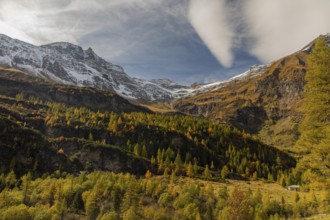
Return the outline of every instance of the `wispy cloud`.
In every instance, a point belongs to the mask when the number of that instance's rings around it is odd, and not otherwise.
[[[0,20],[0,27],[1,33],[4,33],[12,37],[13,38],[17,38],[17,39],[32,43],[34,43],[34,39],[33,39],[27,35],[23,32],[4,22]]]
[[[211,80],[226,78],[240,70],[259,61],[269,62],[302,48],[308,42],[319,35],[330,31],[330,0],[324,0],[211,0],[93,0],[0,0],[0,32],[25,41],[39,45],[59,41],[66,41],[79,44],[85,48],[91,47],[101,56],[114,63],[128,65],[129,73],[149,78],[166,77],[170,76],[174,79],[191,82],[195,79],[200,81],[204,79]],[[241,61],[248,60],[244,65],[240,65]]]
[[[191,0],[189,8],[189,17],[192,25],[213,54],[214,54],[221,64],[227,67],[231,66],[233,62],[233,57],[232,50],[233,46],[234,28],[228,20],[229,15],[226,9],[225,4],[225,0],[208,0],[207,3],[203,0]]]
[[[320,34],[324,34],[330,31],[330,15],[329,11],[330,7],[330,0],[251,0],[244,2],[244,9],[243,14],[246,19],[246,23],[249,31],[248,32],[249,36],[254,39],[254,43],[250,47],[250,53],[256,56],[261,60],[265,62],[269,62],[294,52],[300,49]]]
[[[264,62],[269,62],[296,51],[302,47],[318,35],[326,33],[330,31],[330,0],[251,0],[247,1],[239,0],[235,1],[223,0],[209,0],[206,5],[205,0],[191,0],[189,13],[191,23],[210,50],[217,58],[222,65],[229,67],[233,64],[234,56],[234,50],[237,48],[248,52]]]
[[[151,48],[157,47],[165,41],[170,42],[176,38],[185,37],[189,42],[194,32],[186,18],[187,0],[180,1],[172,0],[114,0],[110,1],[106,0],[72,0],[68,1],[64,0],[17,0],[15,1],[1,1],[0,6],[1,13],[0,22],[10,27],[15,27],[17,38],[21,34],[21,39],[36,44],[44,44],[56,41],[67,41],[73,43],[79,43],[83,46],[91,46],[102,56],[108,59],[122,59],[130,54],[136,54],[137,59],[141,59],[145,54],[137,55]],[[6,31],[8,27],[4,32],[12,36],[13,31]],[[165,47],[158,49],[167,50]]]

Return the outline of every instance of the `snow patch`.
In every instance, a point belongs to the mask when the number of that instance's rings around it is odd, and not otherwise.
[[[228,80],[215,82],[194,86],[188,86],[180,85],[168,79],[154,79],[150,81],[131,77],[125,73],[123,68],[106,61],[94,53],[92,49],[84,50],[79,46],[64,42],[59,42],[41,46],[37,46],[13,39],[4,35],[0,35],[0,46],[1,50],[0,61],[0,65],[15,66],[25,70],[31,74],[45,78],[49,78],[59,83],[77,85],[81,86],[88,85],[103,90],[110,91],[114,91],[119,95],[127,99],[135,100],[140,99],[148,101],[166,101],[194,95],[200,93],[216,90],[232,82],[256,76],[264,73],[267,66],[253,66],[247,71]]]

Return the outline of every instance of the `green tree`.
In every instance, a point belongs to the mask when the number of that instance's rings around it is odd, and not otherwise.
[[[183,162],[182,161],[179,153],[177,153],[174,163],[175,165],[175,172],[178,174],[182,166]]]
[[[141,156],[142,152],[142,150],[141,145],[137,143],[136,145],[135,143],[134,150],[134,154],[137,156]]]
[[[305,78],[307,82],[305,86],[303,107],[304,117],[299,129],[301,133],[301,135],[297,143],[298,147],[302,148],[306,154],[300,162],[299,167],[304,170],[311,168],[314,172],[319,173],[326,178],[330,178],[330,118],[330,48],[327,44],[324,37],[320,37],[315,43],[313,51],[310,55],[308,61],[306,77]]]
[[[70,207],[72,207],[70,208],[77,212],[78,211],[83,209],[84,207],[84,203],[82,197],[82,189],[78,189],[74,194],[72,202]]]
[[[17,181],[16,176],[14,171],[12,170],[6,177],[5,182],[6,180],[6,186],[11,189],[15,187]]]
[[[85,207],[87,216],[89,220],[94,220],[98,217],[100,210],[100,208],[98,204],[98,195],[94,192],[92,192],[88,197],[86,201]]]
[[[113,206],[114,210],[119,211],[120,209],[122,199],[121,192],[119,187],[115,186],[111,193],[111,197],[113,202]]]
[[[162,152],[160,148],[158,148],[157,153],[157,163],[160,163],[158,164],[162,163],[163,159],[162,156]]]
[[[221,177],[224,181],[225,179],[229,173],[229,170],[227,166],[225,165],[224,165],[221,171]]]
[[[23,185],[23,203],[26,205],[28,201],[28,196],[30,185],[31,179],[32,179],[30,171],[28,174],[22,177]]]
[[[131,206],[128,210],[123,213],[123,220],[140,220],[141,218],[142,217],[138,215],[137,211],[137,207],[135,206]]]
[[[14,219],[12,220],[28,220],[33,219],[33,218],[29,212],[29,211],[28,207],[22,204],[21,204],[17,206],[12,206],[7,209],[1,213],[1,219],[8,220]]]
[[[203,175],[204,179],[208,180],[212,177],[211,173],[209,169],[209,167],[207,164],[204,170]]]
[[[118,214],[116,212],[112,211],[111,211],[107,213],[102,216],[103,217],[97,218],[100,220],[118,220],[119,218]]]
[[[18,93],[15,97],[17,101],[23,101],[24,99],[24,94],[22,93]]]
[[[143,157],[148,158],[148,153],[147,152],[146,145],[143,145],[141,155]]]
[[[179,153],[177,153],[175,160],[175,165],[179,167],[181,167],[183,163]]]
[[[214,170],[215,169],[214,162],[212,160],[210,167],[211,170]]]
[[[156,167],[157,162],[155,157],[153,155],[150,160],[151,170],[155,170],[157,166]]]
[[[197,174],[198,173],[198,169],[197,160],[195,157],[194,162],[193,169],[195,174]]]
[[[238,189],[238,187],[235,187],[228,202],[229,208],[229,219],[232,220],[237,220],[237,219],[241,220],[248,219],[249,217],[249,206],[246,200],[246,198],[244,192]]]
[[[193,167],[190,161],[187,168],[187,176],[189,177],[193,177],[195,175]]]
[[[94,137],[92,133],[93,132],[90,132],[88,138],[90,141],[94,141]]]
[[[121,210],[122,212],[126,212],[128,210],[132,207],[136,207],[138,204],[139,199],[138,194],[138,189],[139,189],[137,184],[135,181],[131,181],[128,186],[128,188],[127,188],[122,201],[121,204]]]

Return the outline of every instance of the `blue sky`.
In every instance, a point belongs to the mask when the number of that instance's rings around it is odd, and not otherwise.
[[[0,29],[2,33],[37,45],[45,44],[57,41],[65,41],[81,45],[85,49],[91,47],[99,55],[112,63],[122,65],[129,75],[145,79],[168,78],[184,84],[190,84],[194,82],[208,82],[226,79],[241,73],[248,69],[251,65],[267,63],[294,52],[300,49],[319,35],[330,32],[330,0],[251,0],[247,1],[239,0],[234,1],[224,0],[91,0],[1,0],[0,5]]]

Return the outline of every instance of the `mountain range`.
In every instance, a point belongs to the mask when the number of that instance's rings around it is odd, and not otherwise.
[[[225,123],[257,136],[266,143],[287,150],[293,146],[299,136],[298,127],[302,118],[300,106],[302,102],[302,93],[304,89],[306,66],[307,59],[314,45],[315,40],[299,51],[266,65],[256,65],[251,67],[245,72],[228,80],[204,84],[180,85],[168,79],[147,80],[130,77],[122,67],[113,64],[99,57],[91,48],[84,50],[79,46],[63,42],[36,46],[0,34],[0,66],[16,69],[23,71],[25,79],[43,79],[42,84],[70,85],[82,88],[89,87],[116,94],[124,98],[122,103],[128,103],[125,99],[138,105],[143,104],[153,111],[164,112],[180,113],[202,117],[221,123]],[[69,97],[71,92],[58,99],[61,95],[57,93],[44,99],[54,101],[64,101],[68,104],[74,99]],[[32,83],[29,87],[31,95],[38,94]],[[17,87],[3,90],[17,92],[22,91]],[[330,43],[330,34],[322,36]],[[126,109],[117,106],[113,105],[110,109]],[[15,74],[10,73],[7,77],[12,79]],[[94,102],[89,107],[100,106]],[[131,107],[127,109],[134,109],[142,107]]]
[[[243,73],[228,80],[205,84],[181,85],[166,79],[146,80],[130,77],[121,67],[106,61],[94,53],[92,49],[84,50],[79,46],[68,43],[56,43],[40,46],[35,46],[0,34],[0,201],[0,214],[6,219],[170,219],[207,219],[266,219],[312,217],[318,215],[322,218],[329,216],[329,141],[329,74],[330,34],[314,40],[301,50],[266,65],[253,66]],[[301,192],[289,192],[292,185]]]
[[[255,74],[254,77],[247,77],[241,80],[232,80],[224,86],[215,90],[200,93],[196,95],[175,100],[172,104],[173,109],[186,114],[201,116],[220,123],[229,124],[256,136],[266,143],[279,148],[291,151],[300,135],[299,129],[298,129],[303,117],[302,107],[304,90],[306,82],[305,77],[307,69],[307,61],[315,45],[317,38],[298,51],[285,57],[279,59],[265,66],[260,74]],[[323,38],[330,45],[330,34],[319,36]]]
[[[111,63],[98,56],[90,47],[86,51],[81,47],[70,43],[62,42],[47,44],[48,45],[37,46],[11,38],[5,35],[0,35],[0,64],[1,66],[18,68],[26,72],[50,81],[71,85],[94,87],[106,91],[115,92],[119,95],[127,99],[148,102],[157,101],[155,102],[170,101],[179,98],[190,96],[196,94],[214,90],[222,87],[231,81],[235,81],[253,76],[262,74],[265,70],[267,66],[254,66],[249,70],[244,73],[229,80],[212,83],[187,86],[178,84],[168,79],[157,79],[149,81],[132,77],[125,73],[124,69],[120,66]]]

